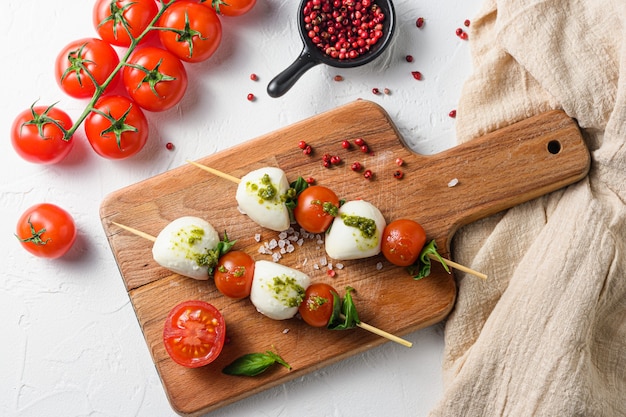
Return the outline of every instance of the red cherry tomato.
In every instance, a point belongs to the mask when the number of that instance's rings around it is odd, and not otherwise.
[[[142,34],[147,28],[158,13],[158,8],[154,0],[97,0],[94,5],[93,14],[93,25],[100,37],[104,40],[114,45],[126,47],[130,46],[132,41]]]
[[[244,14],[250,11],[256,4],[256,0],[212,0],[211,4],[218,14],[226,16],[239,16]],[[210,2],[207,0],[205,4]]]
[[[124,85],[131,98],[144,109],[154,112],[164,111],[178,104],[186,92],[188,80],[186,71],[181,61],[171,53],[163,49],[151,46],[138,49],[132,54],[122,72]]]
[[[76,238],[77,232],[73,218],[67,211],[56,205],[47,203],[33,205],[23,213],[17,222],[16,235],[25,249],[32,254],[39,257],[52,259],[60,257],[67,253],[72,246]]]
[[[103,84],[119,64],[119,58],[116,52],[109,43],[97,38],[84,38],[70,43],[58,54],[55,67],[55,74],[57,82],[65,93],[75,98],[90,98],[94,95],[96,88],[94,81],[99,85]],[[109,87],[114,86],[114,82]]]
[[[44,164],[51,164],[58,163],[66,157],[74,146],[73,138],[64,139],[65,135],[63,129],[67,130],[71,128],[73,123],[69,115],[63,111],[54,107],[34,106],[19,114],[14,121],[11,130],[11,139],[13,147],[22,158],[30,162]]]
[[[96,103],[93,111],[86,117],[84,127],[86,135],[93,149],[102,157],[113,159],[120,159],[129,157],[139,152],[147,142],[148,136],[148,122],[141,108],[131,100],[123,96],[103,96]]]
[[[187,62],[201,62],[212,56],[220,44],[222,35],[222,25],[214,10],[194,1],[178,1],[168,7],[159,20],[158,27],[167,29],[159,29],[159,38],[164,47],[180,59]]]
[[[304,298],[298,310],[303,320],[308,324],[314,327],[322,327],[326,326],[330,320],[333,313],[334,305],[334,298],[333,294],[338,294],[336,290],[329,284],[317,282],[312,284],[306,289]]]
[[[231,298],[240,299],[250,296],[251,287],[254,274],[255,263],[252,257],[242,251],[230,251],[220,257],[214,272],[214,279],[217,289],[224,295]]]
[[[189,368],[197,368],[213,362],[221,352],[225,341],[226,329],[224,318],[217,308],[206,302],[198,300],[189,300],[176,305],[169,313],[164,324],[163,337],[164,345],[167,352],[174,362]]]
[[[385,258],[392,263],[399,266],[409,266],[415,263],[419,256],[426,241],[426,234],[422,226],[418,223],[412,220],[406,219],[400,219],[391,222],[385,228],[382,235],[382,245],[381,250]]]
[[[327,230],[336,215],[339,204],[339,200],[336,194],[328,188],[320,185],[309,186],[299,194],[294,212],[295,219],[302,228],[311,233],[321,233]]]

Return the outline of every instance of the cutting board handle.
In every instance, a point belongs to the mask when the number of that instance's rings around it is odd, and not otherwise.
[[[422,172],[429,172],[430,184],[428,194],[442,203],[439,207],[429,209],[430,213],[424,213],[424,223],[432,225],[434,236],[446,236],[445,240],[438,243],[449,250],[449,241],[459,227],[503,210],[528,201],[578,181],[587,175],[590,164],[590,156],[577,123],[563,112],[554,110],[526,119],[464,143],[426,159],[433,169],[423,169]]]

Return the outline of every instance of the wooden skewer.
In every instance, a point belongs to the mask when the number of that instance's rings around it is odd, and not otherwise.
[[[213,174],[220,177],[231,181],[236,183],[240,183],[240,179],[210,167],[188,160],[187,162],[197,167]],[[448,259],[445,259],[446,264],[453,268],[457,269],[464,272],[474,275],[484,280],[487,280],[487,275],[474,270],[467,267],[459,264]],[[428,255],[430,259],[438,262],[442,262],[438,258],[433,255]]]
[[[455,262],[444,258],[446,264],[451,267],[459,270],[473,275],[485,280],[487,279],[487,275]],[[432,260],[436,261],[441,262],[436,256],[432,254],[426,255]]]
[[[218,170],[195,162],[193,161],[187,160],[185,161],[197,167],[213,174],[220,177],[228,180],[235,183],[240,183],[240,178],[235,177]]]
[[[363,329],[394,342],[395,342],[407,347],[412,347],[412,342],[406,340],[370,325],[363,322],[361,322],[356,325]],[[149,240],[153,242],[156,241],[156,237],[136,229],[116,222],[111,223],[127,231],[145,239]]]

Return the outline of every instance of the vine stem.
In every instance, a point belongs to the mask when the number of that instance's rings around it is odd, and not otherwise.
[[[72,126],[68,129],[64,131],[64,140],[69,140],[91,112],[94,110],[96,103],[121,70],[126,66],[129,58],[137,46],[145,37],[149,33],[157,28],[156,24],[162,15],[175,0],[170,0],[168,3],[163,0],[159,0],[160,7],[157,13],[151,22],[141,34],[135,37],[128,30],[127,32],[131,40],[130,44],[117,65],[106,80],[101,85],[94,81],[92,75],[87,71],[88,75],[93,81],[96,88],[96,90],[81,115],[77,118]]]

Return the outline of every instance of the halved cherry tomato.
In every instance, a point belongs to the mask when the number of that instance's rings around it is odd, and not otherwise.
[[[185,94],[188,82],[187,74],[182,62],[175,56],[164,49],[148,46],[136,50],[130,57],[122,72],[124,85],[131,98],[144,109],[155,112],[164,111],[178,104]]]
[[[330,189],[324,186],[318,185],[313,185],[305,189],[298,195],[297,204],[294,210],[294,216],[296,221],[302,228],[311,233],[321,233],[327,230],[337,213],[339,205],[339,200],[336,194]]]
[[[94,82],[98,85],[102,85],[112,73],[119,63],[119,58],[116,52],[109,43],[97,38],[84,38],[72,42],[65,46],[57,56],[55,66],[55,74],[57,82],[65,93],[75,98],[91,98],[95,92],[96,88]],[[115,81],[110,84],[109,88],[113,87]]]
[[[214,279],[217,289],[224,295],[231,298],[239,299],[248,297],[250,294],[254,272],[255,263],[253,258],[243,251],[230,251],[220,257],[217,265],[214,271]]]
[[[314,327],[322,327],[327,326],[333,313],[334,305],[334,298],[333,293],[338,295],[337,291],[329,284],[319,282],[311,284],[306,290],[304,298],[298,310],[303,320],[308,324]]]
[[[226,329],[224,318],[217,308],[207,302],[199,300],[189,300],[176,305],[169,313],[164,324],[163,337],[164,345],[168,354],[176,363],[189,368],[201,367],[214,361],[221,352],[225,341]]]
[[[94,5],[93,14],[93,24],[97,32],[102,39],[114,45],[126,47],[130,46],[132,41],[142,34],[158,13],[158,8],[154,0],[97,0]]]
[[[248,12],[253,8],[256,3],[256,0],[206,0],[205,5],[211,3],[211,5],[215,10],[218,14],[226,16],[239,16],[244,14]]]
[[[200,4],[194,1],[179,1],[169,6],[159,19],[159,38],[164,47],[180,59],[187,62],[201,62],[213,55],[221,42],[222,34],[222,26],[218,16],[213,9]]]
[[[412,220],[406,219],[399,219],[389,223],[384,229],[382,237],[382,245],[381,250],[386,259],[392,263],[399,266],[409,266],[415,263],[421,252],[426,240],[426,234],[422,226],[418,223]]]
[[[113,159],[120,159],[129,157],[139,152],[147,142],[148,136],[148,122],[141,108],[131,100],[123,96],[102,96],[96,103],[93,111],[86,117],[84,127],[86,135],[93,149],[102,157]]]
[[[33,206],[29,208],[22,214],[17,223],[16,231],[16,235],[25,249],[32,254],[39,257],[52,259],[60,257],[67,253],[75,242],[77,231],[73,218],[67,211],[56,205],[48,203],[41,203]]]
[[[52,106],[34,106],[19,114],[14,121],[11,130],[11,139],[13,147],[22,158],[30,162],[44,164],[58,163],[66,157],[74,146],[73,138],[64,139],[65,135],[63,129],[67,130],[71,128],[73,123],[69,115],[63,111]]]

